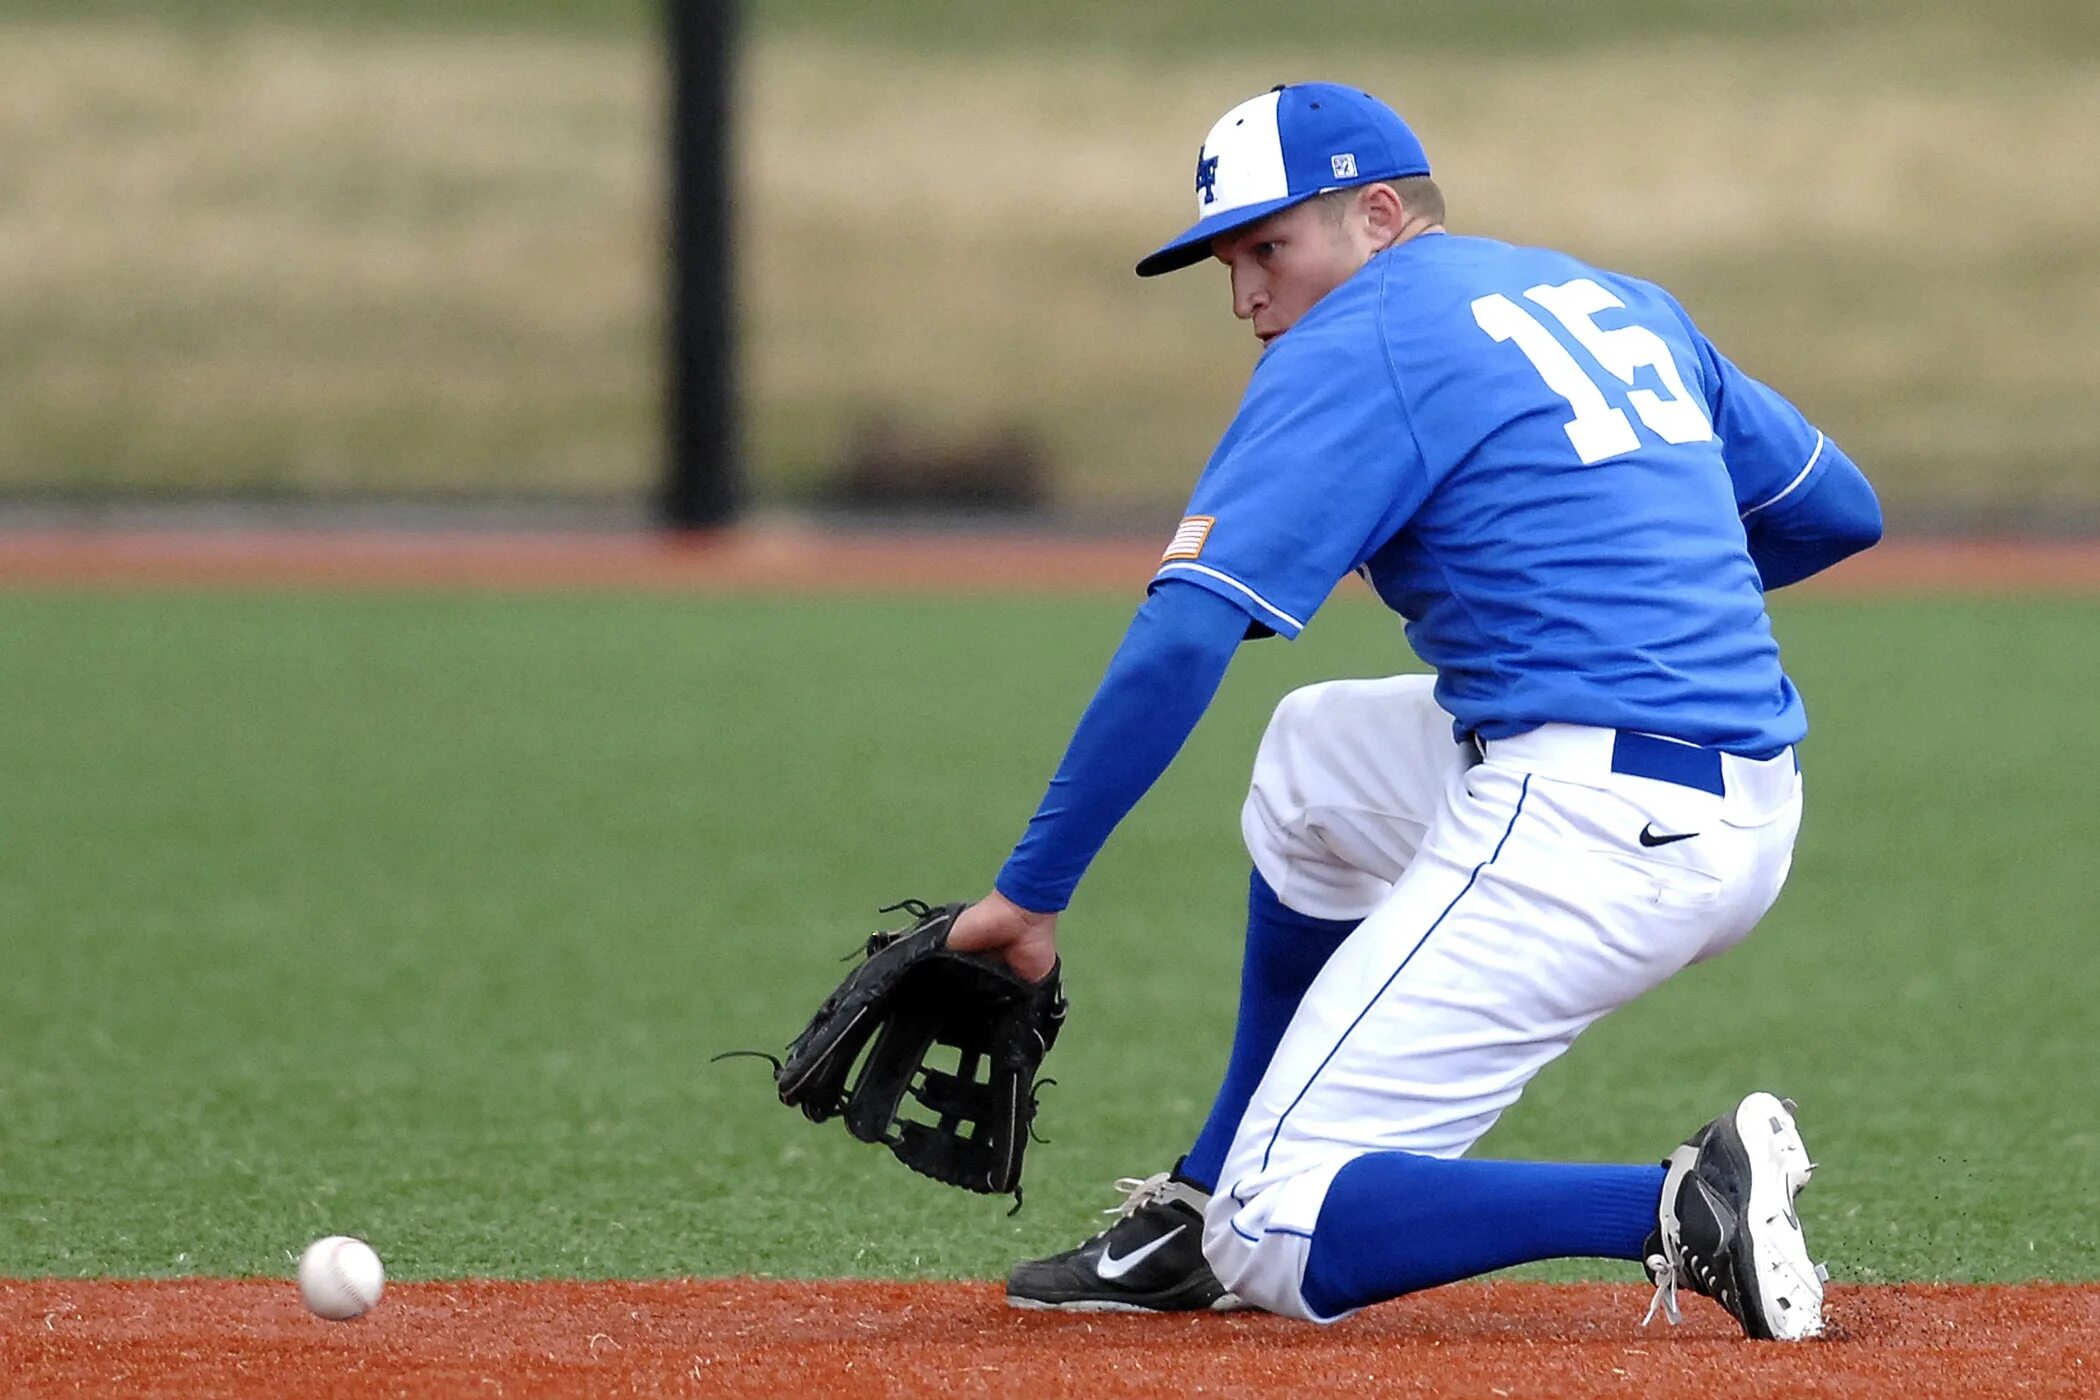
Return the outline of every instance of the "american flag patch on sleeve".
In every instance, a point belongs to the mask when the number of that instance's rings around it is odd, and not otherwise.
[[[1162,557],[1162,563],[1177,560],[1193,560],[1199,557],[1216,518],[1205,515],[1184,517]]]

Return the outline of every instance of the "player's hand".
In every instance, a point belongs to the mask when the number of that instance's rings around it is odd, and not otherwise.
[[[1039,981],[1048,974],[1057,960],[1056,935],[1057,913],[1036,913],[1022,908],[994,890],[957,917],[949,932],[946,945],[961,952],[1000,952],[1017,974],[1031,981]]]

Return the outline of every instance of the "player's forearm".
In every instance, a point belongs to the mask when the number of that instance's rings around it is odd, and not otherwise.
[[[1245,611],[1205,590],[1186,583],[1161,583],[1138,612],[1101,685],[1079,723],[1062,762],[1024,836],[996,880],[997,891],[1025,909],[1043,912],[1063,909],[1084,872],[1113,829],[1165,770],[1213,698],[1248,623]]]
[[[1746,520],[1749,551],[1767,591],[1798,582],[1876,543],[1881,537],[1884,520],[1872,487],[1858,469],[1833,444],[1825,443],[1825,457],[1801,490]]]

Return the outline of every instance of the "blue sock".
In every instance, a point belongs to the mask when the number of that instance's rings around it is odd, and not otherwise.
[[[1663,1179],[1663,1167],[1442,1159],[1392,1151],[1367,1154],[1349,1163],[1334,1177],[1313,1233],[1302,1291],[1307,1304],[1321,1317],[1520,1263],[1563,1257],[1642,1258],[1642,1243],[1656,1224]]]
[[[1214,1189],[1239,1123],[1303,994],[1333,952],[1361,920],[1325,920],[1306,915],[1285,907],[1257,870],[1251,873],[1240,1007],[1226,1073],[1206,1124],[1176,1173],[1208,1190]]]

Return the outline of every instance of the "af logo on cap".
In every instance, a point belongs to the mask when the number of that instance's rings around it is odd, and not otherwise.
[[[1355,153],[1341,153],[1331,156],[1331,167],[1333,175],[1336,179],[1353,179],[1357,177],[1357,165]]]

